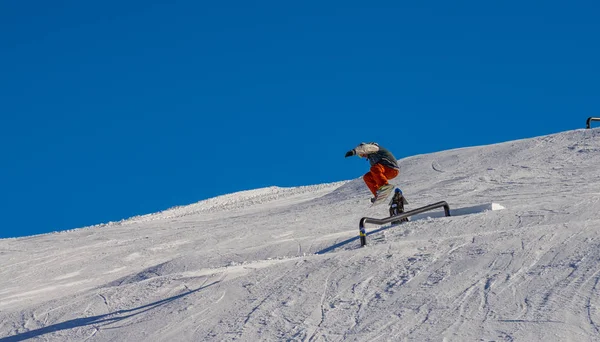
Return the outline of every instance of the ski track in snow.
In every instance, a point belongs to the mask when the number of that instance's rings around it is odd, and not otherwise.
[[[0,241],[0,342],[30,340],[61,341],[172,340],[263,341],[600,341],[600,285],[600,218],[600,129],[580,130],[486,146],[458,149],[401,159],[402,174],[392,182],[401,186],[409,202],[408,210],[445,199],[456,215],[444,217],[440,210],[416,216],[408,223],[384,227],[368,226],[368,247],[358,248],[358,222],[362,216],[385,218],[387,206],[369,208],[369,194],[361,179],[294,188],[273,187],[239,192],[118,222],[62,232]],[[491,210],[490,202],[500,204],[504,210]]]

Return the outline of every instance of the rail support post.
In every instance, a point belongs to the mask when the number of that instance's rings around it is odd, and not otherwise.
[[[366,231],[364,227],[362,227],[359,229],[359,233],[361,246],[365,246],[366,244]]]
[[[591,122],[594,121],[600,121],[600,118],[594,117],[589,117],[586,122],[586,128],[589,129],[591,128]]]

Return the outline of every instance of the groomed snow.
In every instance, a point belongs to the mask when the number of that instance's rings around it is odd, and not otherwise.
[[[361,217],[386,218],[387,205],[370,208],[368,191],[361,179],[293,188],[273,187],[240,192],[115,223],[38,236],[0,240],[0,341],[91,341],[575,341],[600,341],[600,129],[580,130],[493,145],[458,149],[401,159],[402,172],[393,182],[401,187],[408,200],[407,210],[444,200],[450,205],[452,216],[445,218],[441,209],[413,216],[409,223],[382,227],[367,225],[367,247],[359,248],[358,223]]]

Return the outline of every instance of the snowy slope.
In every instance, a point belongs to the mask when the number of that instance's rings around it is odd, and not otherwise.
[[[234,341],[390,341],[600,341],[600,129],[572,131],[536,138],[415,156],[401,160],[402,173],[394,182],[400,186],[409,200],[408,210],[446,199],[454,216],[442,217],[440,210],[415,217],[411,222],[393,227],[368,226],[368,247],[358,248],[358,221],[364,216],[379,218],[387,217],[387,206],[369,208],[368,192],[361,179],[295,188],[267,188],[236,193],[120,222],[52,234],[0,240],[0,341],[42,340],[47,341]],[[495,202],[507,209],[483,211]]]

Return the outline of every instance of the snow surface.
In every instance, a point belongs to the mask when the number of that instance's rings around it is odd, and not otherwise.
[[[574,131],[493,145],[459,149],[401,159],[402,173],[393,182],[401,187],[409,202],[407,210],[444,200],[449,203],[453,216],[445,218],[441,209],[414,216],[410,222],[395,226],[368,226],[367,247],[359,248],[358,224],[361,217],[385,218],[388,211],[387,205],[370,207],[368,190],[361,179],[294,188],[273,187],[240,192],[128,220],[59,233],[0,240],[0,341],[91,341],[583,341],[600,341],[600,169],[600,129]]]

